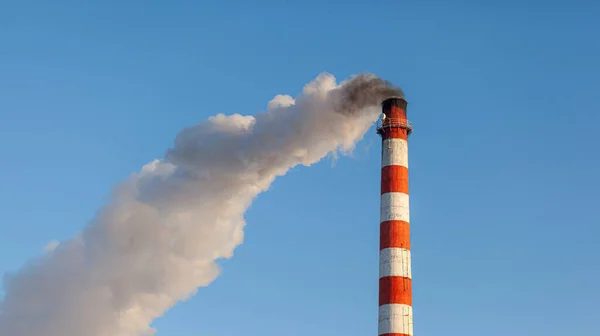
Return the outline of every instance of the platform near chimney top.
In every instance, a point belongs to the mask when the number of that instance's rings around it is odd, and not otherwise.
[[[408,135],[412,134],[412,124],[409,120],[405,119],[395,118],[390,118],[382,119],[380,118],[376,123],[376,127],[377,133],[381,135],[385,129],[393,128],[397,128],[406,129]]]

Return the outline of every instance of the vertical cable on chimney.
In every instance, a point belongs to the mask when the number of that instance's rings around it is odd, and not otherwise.
[[[377,131],[382,137],[382,151],[380,219],[379,294],[379,313],[378,336],[408,336],[413,335],[411,258],[410,245],[409,196],[408,169],[408,136],[412,131],[412,125],[406,118],[406,111],[407,103],[402,97],[391,97],[382,102],[382,116],[377,125]]]

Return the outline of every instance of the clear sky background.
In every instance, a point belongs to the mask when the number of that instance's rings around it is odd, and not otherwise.
[[[220,112],[252,114],[264,109],[274,94],[298,94],[303,85],[325,70],[341,80],[361,71],[373,72],[405,88],[415,130],[410,139],[411,216],[413,233],[414,319],[416,335],[517,336],[598,335],[600,264],[599,240],[600,132],[600,6],[592,1],[457,1],[327,1],[51,1],[0,1],[0,273],[15,271],[30,258],[42,254],[47,242],[69,238],[81,229],[105,200],[112,186],[146,163],[164,154],[179,130]],[[350,159],[326,160],[310,168],[295,168],[258,198],[247,214],[246,241],[226,263],[220,278],[155,322],[159,336],[304,335],[377,335],[377,307],[380,138],[371,130]]]

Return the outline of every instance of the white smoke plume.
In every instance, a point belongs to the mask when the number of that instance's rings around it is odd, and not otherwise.
[[[281,176],[298,164],[309,166],[332,152],[349,153],[376,119],[379,111],[378,105],[386,96],[402,94],[399,90],[371,74],[358,75],[338,85],[332,75],[322,74],[305,86],[299,97],[279,95],[269,102],[267,111],[253,116],[219,114],[180,132],[164,158],[148,163],[137,173],[133,174],[113,191],[109,204],[102,208],[80,234],[70,240],[52,244],[41,258],[31,261],[16,273],[5,277],[5,295],[0,304],[0,336],[137,336],[155,334],[150,323],[179,301],[189,298],[200,287],[209,285],[219,274],[217,259],[232,257],[234,248],[243,242],[244,213],[256,196],[267,189],[277,176]]]

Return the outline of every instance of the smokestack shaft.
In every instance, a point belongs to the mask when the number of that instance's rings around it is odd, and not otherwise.
[[[385,115],[384,119],[379,122],[378,132],[382,137],[382,149],[380,230],[379,313],[378,336],[402,336],[413,335],[412,296],[412,285],[410,239],[408,164],[408,136],[411,132],[411,126],[406,117],[406,101],[401,98],[389,98],[382,103],[382,111]]]

